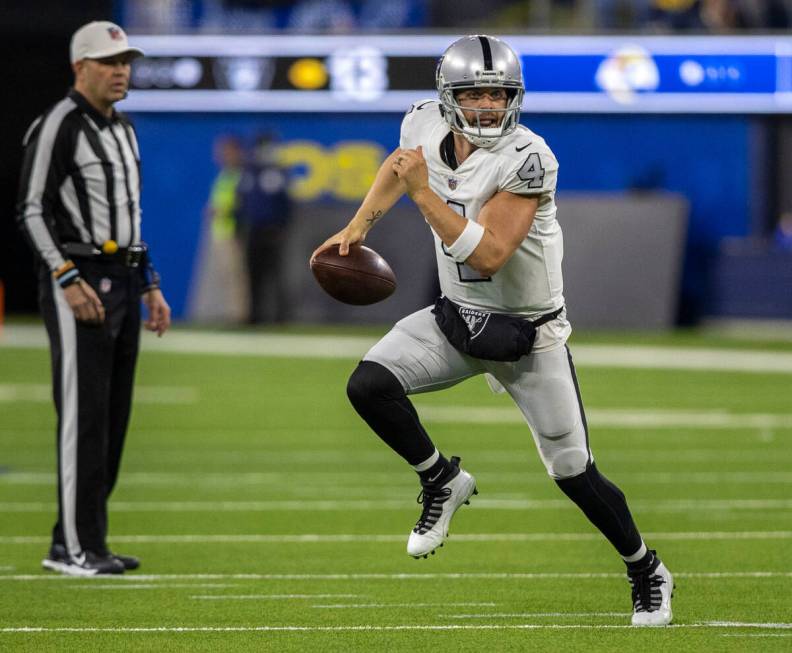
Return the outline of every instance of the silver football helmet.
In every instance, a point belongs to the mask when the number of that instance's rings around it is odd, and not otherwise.
[[[449,46],[439,60],[436,73],[436,84],[445,118],[453,131],[460,134],[476,146],[484,148],[492,147],[501,137],[513,131],[518,124],[524,93],[524,82],[519,58],[509,45],[497,38],[485,35],[472,35],[461,38]],[[506,90],[509,100],[505,109],[464,109],[476,112],[475,124],[469,124],[463,113],[463,109],[456,100],[455,92],[471,88],[501,88]],[[504,114],[498,127],[482,127],[479,118],[482,113],[500,113]]]

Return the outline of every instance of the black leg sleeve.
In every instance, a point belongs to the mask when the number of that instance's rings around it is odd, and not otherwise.
[[[380,438],[411,465],[416,465],[426,460],[434,453],[435,447],[419,420],[418,415],[399,381],[390,371],[380,364],[369,361],[361,361],[350,378],[347,387],[347,394],[354,408]]]
[[[633,555],[641,547],[641,537],[631,515],[624,495],[621,490],[601,474],[594,463],[590,463],[584,473],[571,478],[555,480],[559,487],[571,500],[575,502],[588,518],[605,536],[623,557]]]

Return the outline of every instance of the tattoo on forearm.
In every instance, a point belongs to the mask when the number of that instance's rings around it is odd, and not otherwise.
[[[377,210],[376,212],[372,211],[370,217],[366,218],[366,222],[370,225],[373,225],[383,214],[382,210]]]

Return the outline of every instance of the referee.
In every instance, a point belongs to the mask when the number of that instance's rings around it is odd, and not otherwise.
[[[113,554],[107,547],[107,501],[117,479],[130,412],[141,321],[141,297],[149,312],[145,327],[161,336],[170,326],[170,310],[159,288],[159,280],[141,238],[140,185],[140,155],[133,127],[112,105],[127,95],[132,60],[144,53],[130,45],[122,28],[110,22],[92,22],[78,29],[71,39],[71,62],[76,82],[66,97],[34,121],[24,139],[25,152],[19,194],[18,221],[39,259],[39,302],[50,341],[53,393],[58,419],[58,517],[52,533],[52,546],[42,566],[70,575],[118,574],[140,566],[137,558]]]

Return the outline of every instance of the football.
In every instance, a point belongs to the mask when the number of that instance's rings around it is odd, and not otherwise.
[[[334,245],[318,253],[310,262],[311,269],[319,285],[331,296],[341,302],[353,305],[369,305],[383,300],[392,294],[396,288],[396,280],[393,272],[387,262],[376,251],[361,245],[352,245],[347,256],[339,255],[339,245]]]

